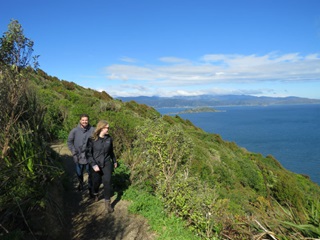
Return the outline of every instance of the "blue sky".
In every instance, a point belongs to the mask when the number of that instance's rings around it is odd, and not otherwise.
[[[320,0],[158,0],[94,0],[88,1],[78,0],[34,1],[17,0],[13,2],[7,1],[1,2],[0,29],[2,35],[6,31],[11,18],[18,20],[24,29],[24,34],[35,42],[34,53],[39,55],[40,68],[49,74],[63,80],[71,81],[88,88],[105,91],[114,97],[123,96],[161,96],[215,94],[246,94],[258,96],[296,96],[320,99]]]

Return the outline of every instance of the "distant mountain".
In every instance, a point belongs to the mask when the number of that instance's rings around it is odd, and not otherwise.
[[[164,97],[159,97],[155,96],[151,97],[146,96],[130,97],[120,97],[116,98],[125,102],[134,101],[141,104],[145,104],[152,107],[156,108],[171,107],[193,107],[216,106],[238,106],[242,105],[247,106],[254,106],[259,105],[263,106],[270,105],[278,105],[301,104],[320,104],[320,99],[313,99],[296,97],[292,96],[288,97],[258,97],[247,95],[199,95],[197,96],[186,96]]]

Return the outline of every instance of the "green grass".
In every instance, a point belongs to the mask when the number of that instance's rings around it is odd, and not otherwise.
[[[129,211],[143,216],[147,219],[150,226],[153,231],[156,232],[158,240],[168,240],[172,239],[177,240],[191,240],[200,239],[191,230],[187,229],[182,220],[176,217],[167,215],[161,202],[158,198],[140,190],[135,189],[131,187],[127,190],[126,190],[123,196],[124,199],[131,201],[131,203],[129,207]]]

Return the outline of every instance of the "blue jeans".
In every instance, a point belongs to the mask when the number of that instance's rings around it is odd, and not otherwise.
[[[92,173],[90,164],[83,164],[75,163],[76,165],[76,173],[79,181],[81,185],[82,183],[83,185],[83,177],[84,169],[86,169],[86,171],[88,174],[88,187],[90,191],[92,187]]]

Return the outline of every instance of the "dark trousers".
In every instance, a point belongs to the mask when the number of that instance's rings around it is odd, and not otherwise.
[[[76,163],[76,172],[78,179],[81,185],[82,183],[83,185],[83,179],[84,171],[86,168],[86,172],[88,173],[88,188],[91,189],[92,187],[92,173],[90,173],[94,170],[91,171],[91,167],[90,164],[82,164]]]
[[[102,169],[100,166],[100,171],[96,172],[93,169],[92,173],[93,187],[93,192],[95,195],[98,194],[100,185],[103,184],[104,192],[104,196],[106,200],[110,200],[111,196],[111,183],[112,169],[112,165],[111,161],[107,161],[109,162],[106,162],[104,167]]]

